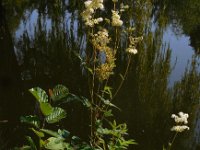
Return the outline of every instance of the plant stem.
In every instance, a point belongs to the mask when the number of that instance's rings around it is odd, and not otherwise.
[[[121,81],[119,86],[114,94],[112,99],[114,99],[121,88],[127,75],[130,65],[131,60],[131,56],[129,54],[128,58],[128,62],[125,73],[124,72],[123,79]]]
[[[175,140],[177,135],[178,135],[178,133],[177,131],[173,138],[168,150],[171,150],[171,148]]]

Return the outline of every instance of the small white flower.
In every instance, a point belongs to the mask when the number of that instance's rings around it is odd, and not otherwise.
[[[102,22],[104,20],[102,19],[104,18],[100,17],[96,19],[99,21],[97,22]]]
[[[122,26],[123,22],[124,21],[120,20],[120,16],[118,11],[116,11],[112,10],[112,26]]]
[[[85,25],[90,27],[94,27],[95,24],[99,24],[98,23],[103,21],[103,19],[101,17],[96,19],[94,17],[95,10],[99,9],[103,10],[104,9],[103,0],[88,0],[84,2],[85,6],[86,9],[81,13],[82,17],[85,22]]]
[[[88,8],[92,2],[91,0],[88,0],[84,2],[86,8]]]
[[[132,48],[130,47],[126,49],[127,52],[133,54],[137,54],[137,52],[138,52],[136,48]]]
[[[104,10],[104,5],[101,3],[99,3],[98,7],[102,10]]]

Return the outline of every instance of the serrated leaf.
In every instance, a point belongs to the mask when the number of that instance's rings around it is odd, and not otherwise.
[[[44,90],[39,87],[37,87],[29,89],[29,93],[30,91],[31,93],[36,99],[39,103],[47,103],[48,101],[48,96]]]
[[[70,93],[69,92],[68,88],[63,85],[59,84],[60,85],[55,86],[52,91],[51,95],[51,99],[54,101],[59,101],[66,97],[68,97],[66,96]]]
[[[51,114],[53,111],[53,107],[48,103],[40,103],[40,107],[41,111],[43,114],[44,115],[46,116]]]
[[[53,108],[53,110],[51,114],[47,116],[46,116],[45,120],[46,118],[47,123],[54,123],[58,122],[62,119],[66,117],[66,111],[61,108],[57,107]]]
[[[40,127],[40,121],[38,117],[37,116],[33,116],[29,115],[31,116],[22,116],[21,115],[20,120],[22,123],[26,123],[34,126],[38,128]]]

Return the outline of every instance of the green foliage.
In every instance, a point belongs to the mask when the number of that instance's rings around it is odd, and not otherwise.
[[[40,120],[37,116],[33,116],[29,115],[31,116],[22,116],[20,119],[22,123],[26,123],[31,125],[36,128],[30,128],[30,130],[34,132],[37,136],[39,139],[39,148],[53,150],[65,150],[67,149],[72,150],[79,149],[88,150],[92,150],[92,148],[87,144],[82,142],[81,139],[76,136],[74,136],[70,137],[70,132],[66,130],[62,130],[60,129],[59,128],[57,132],[47,129],[43,129],[40,124]],[[48,124],[53,124],[58,122],[62,119],[66,117],[66,113],[67,114],[65,110],[59,107],[53,107],[49,102],[48,96],[44,90],[38,87],[34,88],[32,88],[29,90],[39,103],[41,112],[44,116],[44,118]],[[88,107],[91,106],[91,105],[87,99],[83,97],[79,97],[76,95],[69,93],[69,89],[62,85],[58,85],[51,91],[52,90],[49,91],[50,97],[53,101],[53,102],[57,102],[62,101],[62,103],[65,102],[69,102],[74,100],[79,101],[81,101],[84,105]],[[27,136],[27,141],[29,142],[29,146],[25,145],[20,148],[16,148],[16,150],[36,150],[37,148],[34,142],[31,137]],[[48,135],[47,137],[45,136]]]
[[[45,119],[47,122],[48,123],[54,123],[58,122],[62,119],[66,117],[66,113],[67,114],[65,110],[59,107],[52,107],[50,103],[48,103],[48,96],[44,90],[38,87],[34,88],[32,88],[29,90],[33,95],[39,103],[40,105],[40,109],[42,113],[45,117]],[[53,90],[53,91],[50,96],[54,101],[58,101],[63,98],[67,96],[69,92],[67,88],[65,86],[61,85],[57,85]]]
[[[40,121],[38,117],[36,116],[28,115],[30,116],[21,116],[20,119],[21,122],[24,123],[30,124],[36,127],[37,128],[41,127],[40,126]]]
[[[39,103],[47,103],[48,101],[48,96],[44,90],[38,87],[33,88],[29,89],[29,92],[33,93],[32,94],[36,99]]]
[[[106,128],[103,128],[102,123],[100,120],[97,120],[96,124],[97,126],[97,133],[98,140],[102,145],[104,148],[105,146],[110,150],[120,150],[127,149],[129,145],[133,144],[137,144],[134,140],[130,139],[131,140],[126,140],[125,137],[126,136],[128,135],[127,131],[127,125],[125,124],[126,123],[117,125],[116,121],[114,120],[113,122],[109,122],[111,128],[110,129]],[[107,138],[110,137],[109,139]],[[105,144],[106,142],[106,146]]]

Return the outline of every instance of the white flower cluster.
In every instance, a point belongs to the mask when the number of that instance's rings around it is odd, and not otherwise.
[[[112,10],[112,26],[122,26],[123,22],[124,21],[120,20],[120,16],[118,11],[116,11]]]
[[[185,130],[189,130],[189,127],[185,125],[188,124],[188,120],[187,120],[189,116],[187,113],[179,112],[178,115],[172,114],[171,117],[172,118],[176,121],[174,122],[178,125],[172,127],[171,130],[172,131],[179,132],[183,132]]]
[[[176,123],[182,123],[186,124],[189,122],[187,120],[189,116],[188,114],[181,112],[180,113],[179,111],[178,116],[174,114],[172,114],[171,118],[173,118],[174,119]]]
[[[95,19],[94,17],[93,19],[93,16],[95,12],[95,10],[99,9],[103,10],[104,9],[103,0],[88,0],[84,2],[85,6],[86,9],[82,12],[82,16],[84,21],[85,21],[85,25],[92,27],[94,27],[95,24],[98,24],[103,21],[103,18],[101,17]]]
[[[129,46],[126,50],[126,52],[133,54],[137,54],[137,52],[138,52],[136,48],[136,44],[140,41],[143,40],[143,37],[139,37],[135,38],[131,36],[129,38],[130,42]]]
[[[185,130],[189,130],[189,127],[185,125],[176,125],[178,126],[173,126],[171,129],[171,131],[179,132],[183,132]]]

